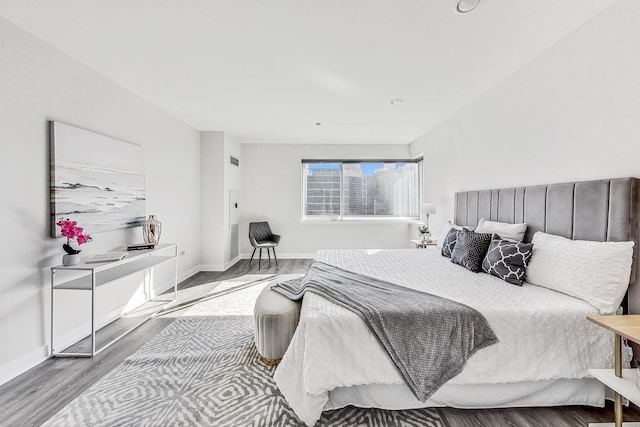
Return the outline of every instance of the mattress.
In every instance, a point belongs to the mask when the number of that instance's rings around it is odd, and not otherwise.
[[[585,301],[541,287],[525,284],[521,287],[510,284],[488,274],[471,272],[451,262],[434,250],[337,250],[319,251],[314,259],[342,268],[450,299],[473,307],[484,315],[500,340],[498,344],[480,350],[469,360],[463,372],[449,381],[443,388],[452,385],[482,386],[520,383],[543,384],[558,380],[578,380],[588,378],[587,369],[613,367],[613,336],[585,319],[588,314],[603,314]],[[288,349],[274,375],[276,383],[294,411],[308,425],[314,425],[323,410],[337,406],[329,400],[330,391],[355,390],[360,386],[379,385],[404,385],[403,380],[375,338],[357,315],[314,294],[307,294],[303,301],[299,325]],[[487,399],[487,406],[475,401],[474,407],[496,407]],[[455,397],[444,403],[450,406],[457,406]],[[416,405],[407,398],[407,408]]]

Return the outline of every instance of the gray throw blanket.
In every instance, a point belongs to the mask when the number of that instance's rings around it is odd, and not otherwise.
[[[478,350],[498,342],[498,339],[482,314],[471,307],[440,297],[407,288],[388,282],[341,269],[315,260],[305,277],[276,284],[271,289],[292,300],[300,300],[306,292],[314,293],[359,315],[381,344],[416,397],[424,402],[446,382],[460,373],[471,356]]]

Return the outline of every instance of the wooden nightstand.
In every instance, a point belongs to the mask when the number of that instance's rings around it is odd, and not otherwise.
[[[429,240],[425,242],[423,242],[420,240],[410,240],[410,242],[414,244],[416,248],[426,248],[429,246],[437,246],[437,240]]]
[[[631,422],[623,423],[622,402],[622,395],[635,404],[640,406],[640,391],[636,385],[636,369],[622,369],[622,337],[640,344],[640,315],[610,315],[608,316],[587,316],[587,319],[615,333],[614,355],[615,355],[615,369],[588,369],[590,374],[615,392],[615,402],[614,406],[615,416],[615,423],[589,423],[590,427],[600,426],[631,427],[640,427],[640,422]]]

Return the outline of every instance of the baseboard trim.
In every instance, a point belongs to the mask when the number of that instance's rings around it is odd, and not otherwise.
[[[209,271],[220,272],[224,271],[224,264],[202,264],[198,266],[201,272],[202,271]]]
[[[224,268],[225,271],[234,265],[242,259],[240,258],[242,257],[238,256],[233,259],[225,263]]]
[[[0,367],[0,385],[1,385],[11,380],[46,360],[49,356],[48,345],[44,345],[28,353],[1,366]]]
[[[225,271],[234,265],[243,258],[239,256],[223,264],[202,264],[197,267],[200,271],[208,271],[221,272]]]

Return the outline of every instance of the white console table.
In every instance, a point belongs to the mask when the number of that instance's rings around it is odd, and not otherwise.
[[[135,324],[114,338],[98,347],[96,341],[96,315],[95,311],[96,293],[96,288],[125,277],[147,270],[164,263],[169,262],[175,262],[175,273],[173,291],[173,298],[161,307],[156,313],[175,301],[177,297],[178,271],[178,244],[160,244],[154,249],[148,250],[130,251],[125,258],[120,261],[96,263],[86,263],[70,266],[57,265],[51,268],[51,357],[93,357],[147,321],[154,313]],[[91,291],[91,350],[87,352],[65,352],[56,350],[54,332],[55,310],[54,297],[57,290]],[[80,272],[73,277],[57,280],[56,273],[69,272]],[[145,303],[151,300],[148,294]]]

